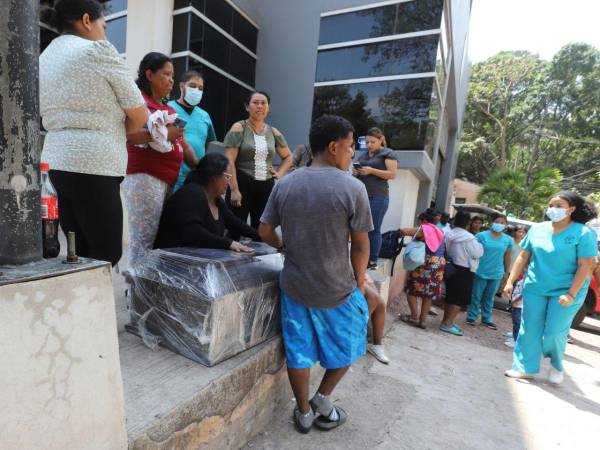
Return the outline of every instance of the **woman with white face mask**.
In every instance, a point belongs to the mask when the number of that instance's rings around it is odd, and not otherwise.
[[[550,221],[534,225],[520,245],[522,250],[513,267],[503,292],[507,298],[512,294],[513,285],[524,269],[528,266],[523,286],[524,301],[520,331],[514,350],[513,367],[504,374],[513,378],[532,378],[540,371],[540,361],[542,356],[551,358],[549,381],[556,384],[561,383],[564,377],[563,356],[571,323],[586,297],[593,265],[593,259],[598,253],[596,233],[584,224],[598,216],[595,206],[573,192],[560,192],[550,200],[546,214]]]
[[[217,140],[213,124],[209,114],[199,106],[203,96],[204,90],[204,81],[202,75],[193,69],[184,73],[179,83],[180,93],[180,98],[177,100],[173,100],[167,103],[177,112],[178,117],[186,121],[184,136],[185,140],[190,144],[197,159],[196,163],[203,158],[208,148],[209,143]],[[175,192],[183,185],[187,176],[193,168],[184,162],[181,166],[178,179],[173,189]]]
[[[490,230],[477,233],[476,238],[483,246],[484,252],[475,275],[472,291],[471,302],[468,309],[467,324],[474,326],[481,312],[481,324],[493,330],[497,330],[497,327],[493,321],[492,314],[494,299],[495,295],[499,288],[503,278],[508,275],[510,268],[513,239],[504,232],[507,225],[506,216],[498,214],[492,217],[493,222]]]

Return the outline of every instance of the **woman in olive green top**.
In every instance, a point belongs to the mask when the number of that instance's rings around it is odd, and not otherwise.
[[[236,216],[245,222],[250,214],[252,227],[258,229],[260,219],[276,179],[283,177],[287,172],[292,164],[292,156],[284,136],[276,129],[265,123],[269,110],[270,97],[265,92],[252,92],[245,105],[249,115],[248,119],[235,123],[225,137],[226,155],[230,162],[230,170],[232,177],[230,181],[230,189],[227,195],[227,202]],[[278,170],[273,169],[272,162],[276,152],[282,160]],[[235,240],[239,240],[239,236],[229,236]]]

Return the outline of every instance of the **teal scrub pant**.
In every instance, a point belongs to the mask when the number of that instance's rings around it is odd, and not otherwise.
[[[523,296],[523,308],[521,325],[513,356],[513,370],[532,374],[539,373],[542,356],[550,358],[552,366],[559,371],[563,372],[563,357],[567,341],[568,334],[573,320],[579,309],[585,300],[587,289],[581,289],[571,306],[565,307],[559,304],[557,296],[542,296],[525,292]]]
[[[476,275],[475,274],[472,291],[471,302],[468,309],[467,319],[471,321],[477,320],[481,311],[482,322],[487,323],[492,323],[492,313],[495,295],[500,285],[501,279],[493,280],[483,279]]]

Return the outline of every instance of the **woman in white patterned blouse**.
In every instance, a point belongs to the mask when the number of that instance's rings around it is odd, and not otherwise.
[[[127,167],[126,130],[140,129],[147,121],[148,113],[144,100],[123,60],[113,46],[106,39],[102,5],[96,0],[59,0],[55,5],[53,24],[61,33],[40,55],[40,106],[43,125],[47,132],[42,153],[42,161],[50,164],[50,177],[58,193],[60,225],[64,232],[75,231],[77,252],[81,256],[109,261],[114,265],[119,261],[122,251],[122,231],[123,221],[120,188]]]

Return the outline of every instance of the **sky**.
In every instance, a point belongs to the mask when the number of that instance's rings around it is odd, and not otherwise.
[[[600,50],[600,0],[473,0],[469,40],[470,58],[473,63],[481,61],[503,50],[525,50],[539,54],[541,58],[550,60],[561,47],[570,42],[583,42],[591,44]]]

